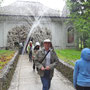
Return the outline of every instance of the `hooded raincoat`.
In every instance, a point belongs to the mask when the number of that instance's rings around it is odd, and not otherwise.
[[[90,49],[88,48],[84,48],[81,53],[81,58],[80,59],[76,61],[74,69],[73,78],[73,82],[75,89],[77,84],[78,85],[84,87],[90,87]]]

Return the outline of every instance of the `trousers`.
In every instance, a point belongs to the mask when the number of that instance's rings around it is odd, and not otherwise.
[[[33,61],[32,60],[32,51],[30,51],[29,54],[29,60]]]
[[[76,90],[90,90],[90,87],[81,87],[83,86],[76,85]]]
[[[43,84],[42,90],[49,90],[51,83],[51,79],[53,78],[50,78],[50,72],[51,71],[47,70],[45,72],[44,70],[44,75],[45,76],[41,77],[42,86]]]

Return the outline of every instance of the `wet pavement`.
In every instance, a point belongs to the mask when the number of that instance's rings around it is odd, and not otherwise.
[[[32,62],[29,62],[28,55],[21,55],[18,62],[15,72],[13,76],[13,78],[11,82],[11,84],[8,90],[42,90],[41,80],[40,79],[39,74],[38,76],[37,71],[33,71],[32,66]],[[50,90],[75,90],[73,87],[72,83],[68,80],[59,72],[55,69],[54,77],[53,78],[51,82],[51,86]]]

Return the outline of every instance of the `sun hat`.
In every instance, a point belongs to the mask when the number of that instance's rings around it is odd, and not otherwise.
[[[28,42],[31,43],[32,43],[32,41]]]
[[[40,46],[40,43],[38,42],[36,42],[35,46],[38,46],[36,45]]]
[[[45,38],[44,43],[47,42],[51,43],[51,40],[50,39],[46,39]]]

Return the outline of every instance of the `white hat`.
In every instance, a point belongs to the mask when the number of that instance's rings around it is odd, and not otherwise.
[[[40,46],[40,43],[38,42],[37,41],[35,45],[38,46],[36,45]]]
[[[51,40],[50,39],[46,39],[45,38],[44,43],[47,42],[51,42]]]
[[[31,43],[32,43],[32,41],[28,42]]]
[[[23,44],[21,43],[18,44],[23,47]]]

